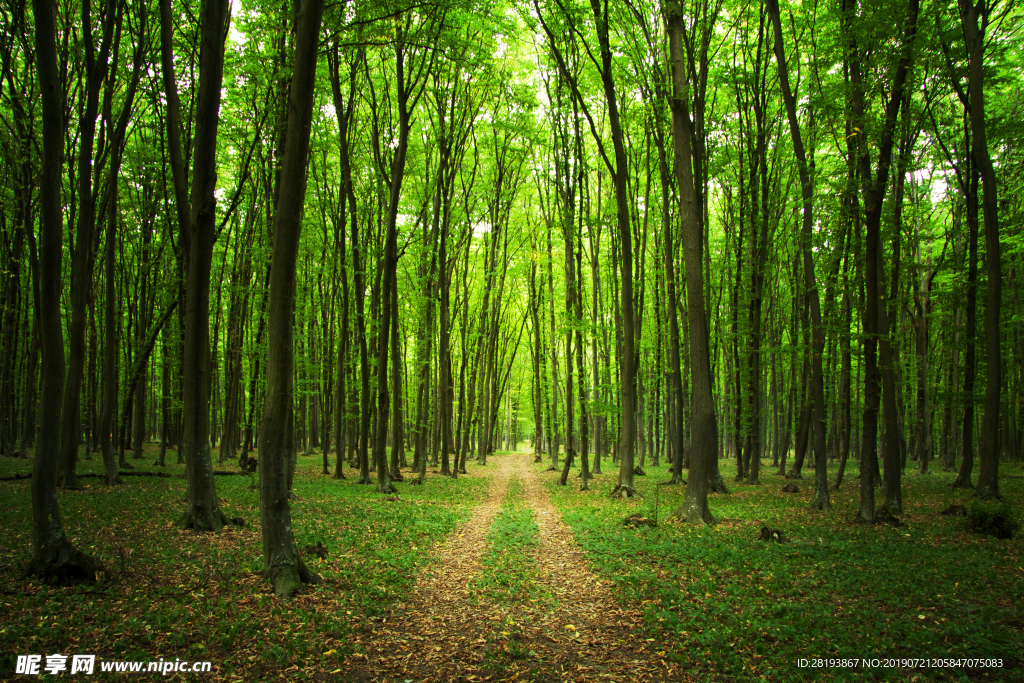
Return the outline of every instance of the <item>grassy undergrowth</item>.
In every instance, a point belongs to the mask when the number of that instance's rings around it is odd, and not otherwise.
[[[470,583],[475,596],[499,604],[533,601],[543,598],[535,554],[539,545],[538,535],[539,531],[531,509],[523,500],[522,482],[514,477],[509,483],[505,499],[488,535],[488,547],[481,559],[481,571]]]
[[[654,636],[663,642],[665,657],[681,661],[698,678],[760,680],[1024,680],[1021,605],[1024,598],[1023,539],[1001,540],[970,533],[964,519],[938,515],[951,504],[969,504],[973,493],[949,489],[953,474],[908,475],[903,479],[904,525],[867,527],[853,522],[858,502],[858,468],[848,468],[842,489],[832,493],[833,512],[812,511],[813,473],[798,483],[799,493],[783,493],[784,479],[763,466],[761,487],[734,484],[732,464],[723,460],[720,467],[732,494],[710,496],[710,508],[720,523],[712,527],[691,527],[668,518],[681,505],[685,486],[654,486],[669,479],[668,467],[646,467],[647,475],[635,477],[643,499],[627,501],[608,499],[618,470],[609,463],[588,492],[578,492],[578,478],[568,487],[556,486],[557,474],[545,473],[551,493],[600,576],[615,581],[621,600],[642,603]],[[884,668],[885,658],[1002,658],[1003,668]],[[881,659],[878,667],[801,668],[799,659]],[[1017,508],[1022,504],[1024,489],[1015,471],[999,482],[1004,498]],[[623,528],[621,520],[636,511],[661,522],[657,529]],[[754,539],[762,525],[782,529],[791,542],[783,545]]]
[[[399,483],[400,500],[391,501],[353,482],[353,470],[345,470],[350,479],[338,481],[320,473],[320,456],[300,457],[294,483],[293,524],[299,549],[321,542],[329,552],[325,558],[304,554],[305,563],[325,581],[289,603],[274,599],[271,587],[261,579],[262,551],[259,518],[259,493],[249,476],[217,477],[217,488],[226,515],[245,519],[245,528],[230,528],[216,535],[178,531],[172,523],[184,509],[184,478],[128,477],[122,487],[105,487],[96,479],[83,479],[86,489],[59,493],[65,530],[74,544],[102,561],[108,572],[97,586],[60,588],[18,578],[29,558],[31,519],[29,480],[0,482],[0,576],[4,617],[0,622],[0,680],[11,677],[18,654],[77,654],[96,654],[99,660],[211,660],[216,679],[304,678],[331,672],[347,652],[348,635],[367,619],[388,613],[414,581],[435,546],[486,496],[486,470],[469,463],[471,476],[454,480],[434,475],[421,488]],[[0,476],[31,472],[31,460],[0,459]],[[79,473],[102,472],[101,461],[81,461]],[[147,448],[146,459],[134,461],[139,470],[156,471]],[[184,465],[170,465],[163,470],[176,476],[184,473]]]

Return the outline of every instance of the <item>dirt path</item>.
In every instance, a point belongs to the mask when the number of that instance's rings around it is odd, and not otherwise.
[[[442,547],[435,564],[394,614],[358,636],[357,644],[365,651],[348,659],[341,680],[420,682],[490,681],[643,681],[684,680],[667,668],[656,652],[656,643],[644,640],[642,612],[637,608],[628,608],[615,600],[608,585],[594,577],[568,526],[563,523],[527,453],[492,458],[493,471],[487,499],[477,507],[469,521]],[[543,590],[551,599],[503,604],[473,599],[470,588],[488,544],[486,539],[513,477],[521,480],[524,503],[531,508],[540,533],[536,558]]]

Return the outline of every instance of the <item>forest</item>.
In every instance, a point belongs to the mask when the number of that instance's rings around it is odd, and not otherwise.
[[[1014,0],[589,0],[337,0],[1,0],[0,35],[0,485],[4,490],[2,571],[24,617],[0,636],[11,669],[30,643],[66,650],[73,624],[40,627],[69,600],[99,620],[94,595],[119,602],[111,614],[136,626],[98,637],[103,658],[185,651],[192,642],[160,640],[176,618],[197,619],[186,597],[217,601],[218,672],[263,677],[269,662],[319,661],[298,676],[376,666],[368,641],[406,648],[375,630],[430,575],[492,607],[510,602],[493,634],[470,670],[497,681],[529,669],[538,681],[569,661],[611,662],[596,643],[631,643],[653,680],[669,680],[740,633],[744,649],[713,657],[705,675],[765,675],[804,656],[916,656],[941,641],[1005,668],[1022,662],[1020,603],[997,595],[1020,578],[1019,505],[1024,498],[1024,232],[1024,13]],[[898,627],[885,617],[861,650],[831,631],[818,655],[776,627],[793,619],[745,592],[729,636],[696,630],[694,610],[677,563],[723,571],[716,586],[731,586],[737,572],[802,576],[818,550],[830,558],[839,596],[858,571],[898,575],[877,599],[888,608],[921,592],[938,562],[945,596],[969,584],[982,612],[945,602]],[[567,579],[620,619],[605,623],[588,612],[529,632],[532,604],[563,605]],[[290,635],[278,655],[240,645],[304,623],[326,634],[314,652]],[[250,593],[261,597],[241,622],[271,625],[245,637],[219,608]],[[147,615],[142,594],[170,596],[178,617]],[[652,643],[689,638],[659,651],[630,637],[631,628],[653,629]],[[762,663],[764,639],[780,644],[788,662]],[[751,568],[715,540],[761,552]],[[444,551],[465,529],[475,554]],[[899,545],[921,535],[931,540],[913,553]],[[295,596],[293,611],[262,599]],[[802,618],[820,620],[820,595]],[[971,679],[999,674],[975,663]]]

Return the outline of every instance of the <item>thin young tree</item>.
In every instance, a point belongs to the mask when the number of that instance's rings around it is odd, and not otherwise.
[[[813,423],[815,466],[815,488],[813,506],[821,510],[831,509],[826,468],[825,435],[825,410],[823,360],[825,335],[812,251],[813,211],[813,187],[796,110],[796,98],[790,86],[789,77],[781,24],[778,0],[766,0],[774,32],[774,48],[782,93],[790,129],[792,144],[800,180],[802,201],[801,246],[806,296],[810,309],[812,330],[811,369],[811,391],[813,404]],[[759,458],[760,454],[755,452],[751,457]]]

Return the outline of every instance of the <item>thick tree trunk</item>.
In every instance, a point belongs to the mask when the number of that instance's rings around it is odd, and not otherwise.
[[[33,475],[30,485],[32,497],[32,558],[23,573],[23,577],[36,576],[53,583],[94,582],[102,565],[74,547],[65,535],[57,495],[56,482],[61,433],[60,420],[65,368],[60,303],[63,280],[61,274],[62,246],[61,183],[64,133],[62,99],[57,61],[54,4],[45,0],[33,0],[35,27],[36,64],[42,101],[43,137],[41,165],[40,199],[41,221],[39,259],[39,285],[36,306],[39,311],[43,372],[39,411],[40,429],[33,464]]]

